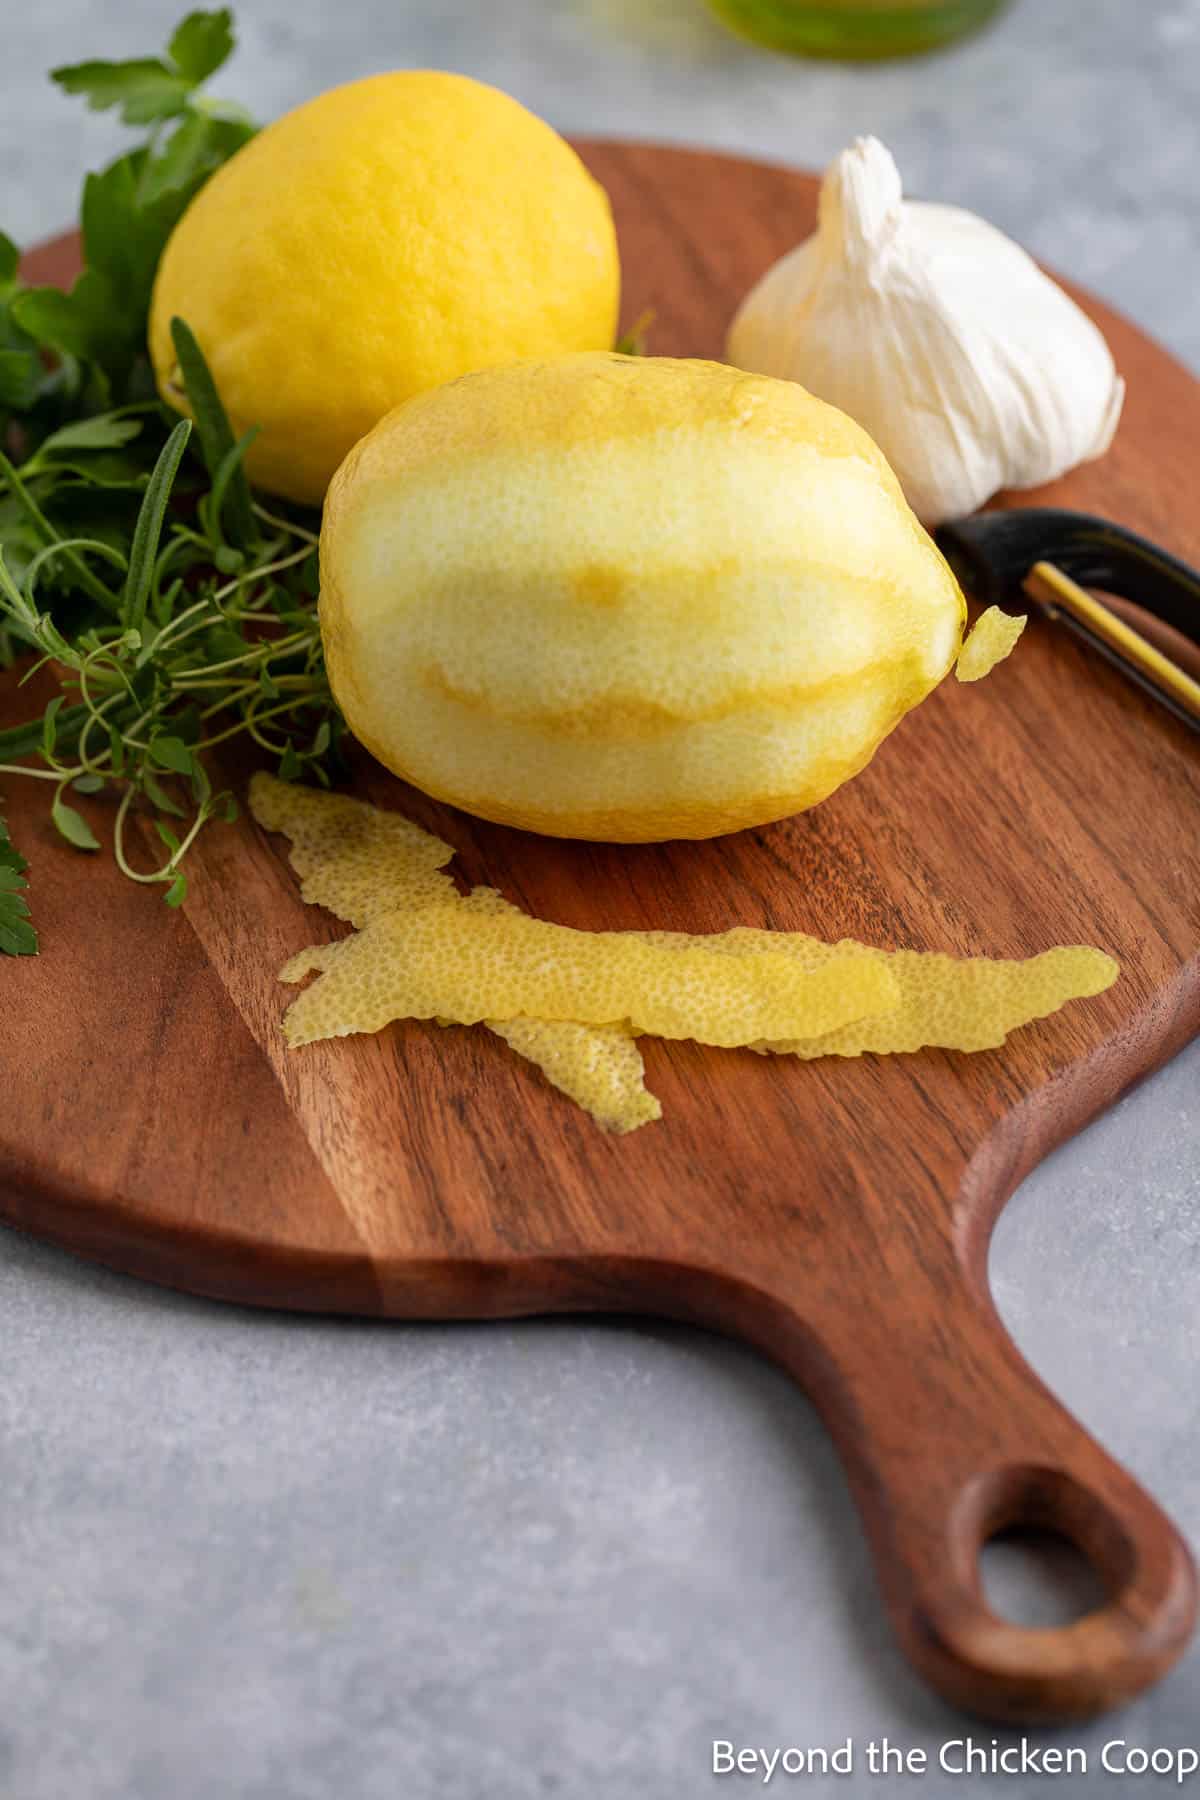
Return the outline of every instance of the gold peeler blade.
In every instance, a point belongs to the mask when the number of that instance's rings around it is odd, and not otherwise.
[[[1170,710],[1200,730],[1200,684],[1120,617],[1051,562],[1039,560],[1021,583],[1023,590],[1051,620],[1060,620],[1064,614],[1079,627],[1096,648],[1104,648],[1126,673],[1141,678],[1137,683],[1152,690],[1155,697],[1167,703]]]

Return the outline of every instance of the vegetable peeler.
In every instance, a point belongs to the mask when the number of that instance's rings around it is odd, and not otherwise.
[[[1022,593],[1034,601],[1046,617],[1066,627],[1193,730],[1200,732],[1200,683],[1090,591],[1092,587],[1133,603],[1200,647],[1200,573],[1167,551],[1127,529],[1098,517],[1064,510],[1030,509],[983,513],[941,526],[934,536],[963,586],[986,604],[1009,604]]]

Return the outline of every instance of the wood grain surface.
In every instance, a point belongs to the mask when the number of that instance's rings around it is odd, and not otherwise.
[[[461,872],[566,925],[720,930],[738,922],[952,952],[1024,956],[1056,943],[1093,942],[1118,955],[1124,975],[1112,991],[1015,1036],[1002,1052],[805,1063],[647,1040],[645,1060],[666,1117],[623,1140],[606,1136],[488,1033],[412,1025],[286,1053],[276,972],[291,951],[344,929],[300,902],[283,843],[244,823],[203,835],[182,914],[54,839],[33,782],[4,787],[15,839],[27,850],[43,955],[0,967],[5,1063],[0,1111],[0,1211],[8,1221],[121,1269],[207,1295],[272,1306],[404,1317],[474,1317],[569,1309],[647,1310],[735,1332],[781,1362],[815,1399],[837,1441],[869,1532],[890,1617],[912,1662],[951,1701],[1001,1719],[1080,1717],[1129,1698],[1173,1663],[1194,1625],[1195,1587],[1188,1551],[1158,1507],[1061,1407],[1018,1354],[993,1309],[985,1268],[990,1229],[1005,1198],[1044,1154],[1200,1030],[1200,768],[1194,739],[1064,635],[1034,619],[1017,654],[978,688],[948,682],[900,726],[865,773],[807,816],[711,843],[624,847],[542,840],[440,808],[363,760],[356,785],[365,797],[402,810],[455,844]],[[583,146],[618,213],[629,318],[652,306],[657,351],[719,356],[729,315],[749,282],[814,224],[812,178],[712,155],[601,143]],[[1111,455],[1035,498],[1113,516],[1200,562],[1200,388],[1154,344],[1091,301],[1130,386],[1126,416]],[[1110,1593],[1102,1609],[1061,1630],[1026,1630],[992,1615],[979,1584],[981,1543],[1018,1521],[1059,1529],[1097,1562]],[[27,262],[40,279],[68,277],[73,249],[60,243]],[[0,723],[30,712],[11,680],[0,685]],[[104,802],[82,802],[102,829]]]

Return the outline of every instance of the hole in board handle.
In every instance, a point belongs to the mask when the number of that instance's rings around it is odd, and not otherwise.
[[[1089,1558],[1062,1533],[1038,1527],[1015,1525],[1002,1529],[983,1545],[980,1554],[980,1577],[989,1610],[1007,1622],[1026,1629],[1058,1629],[1069,1625],[1103,1607],[1110,1595],[1107,1585]]]
[[[1021,1629],[1059,1629],[1110,1605],[1133,1578],[1138,1563],[1134,1543],[1120,1518],[1107,1500],[1062,1468],[1033,1463],[1001,1465],[975,1478],[960,1497],[955,1527],[964,1557],[964,1577],[977,1582],[981,1598],[994,1616]]]

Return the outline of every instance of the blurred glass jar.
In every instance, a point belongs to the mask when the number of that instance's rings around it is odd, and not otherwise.
[[[738,34],[760,45],[797,54],[843,58],[873,58],[912,53],[937,47],[979,26],[1006,4],[1008,0],[707,0],[712,12]]]

